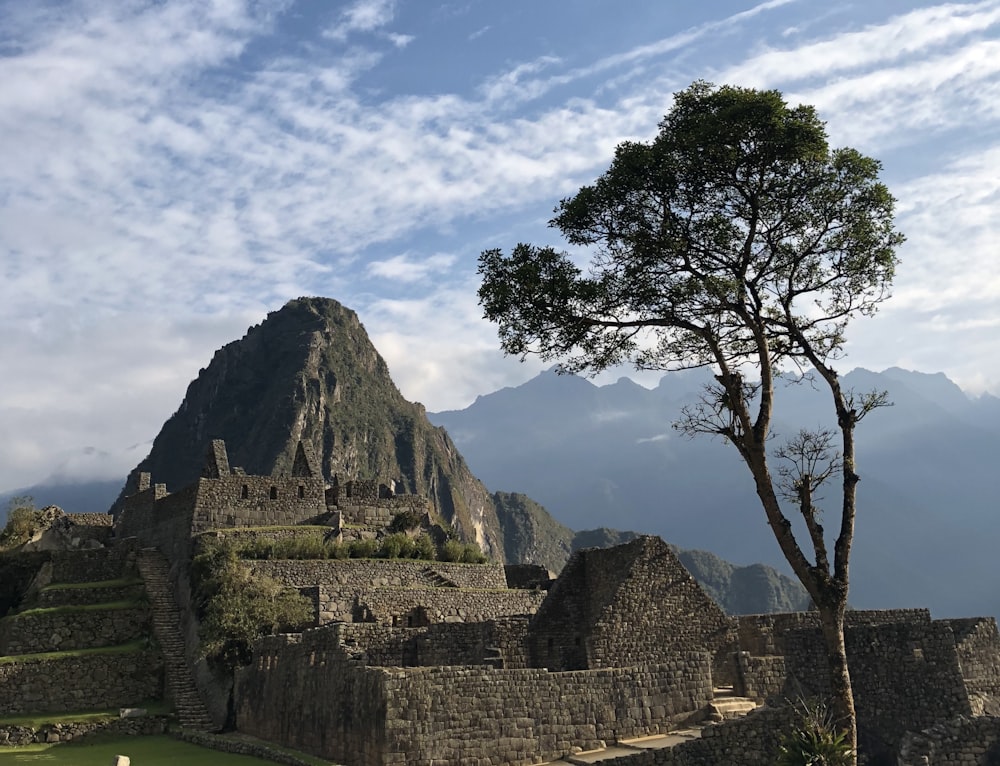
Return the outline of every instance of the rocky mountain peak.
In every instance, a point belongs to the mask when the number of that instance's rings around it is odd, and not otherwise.
[[[225,440],[231,465],[252,474],[290,473],[298,441],[311,445],[325,478],[394,480],[398,491],[428,495],[433,510],[456,527],[463,539],[478,541],[487,553],[503,559],[503,543],[493,501],[486,489],[471,473],[444,430],[431,425],[421,404],[407,402],[390,378],[387,365],[372,344],[356,313],[330,298],[311,297],[294,299],[249,330],[243,338],[221,347],[189,387],[176,413],[168,419],[153,442],[151,452],[130,474],[116,507],[137,484],[139,472],[150,472],[154,483],[166,483],[172,492],[198,479],[206,449],[213,439]]]

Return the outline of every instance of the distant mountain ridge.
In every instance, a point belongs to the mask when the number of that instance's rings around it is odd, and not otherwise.
[[[474,472],[494,491],[515,487],[544,505],[562,523],[577,529],[609,526],[659,535],[682,548],[708,550],[738,564],[760,561],[788,571],[762,515],[749,474],[732,447],[710,438],[683,439],[670,426],[684,404],[692,402],[711,373],[697,370],[665,375],[655,389],[646,389],[627,379],[601,387],[582,378],[545,372],[522,385],[481,396],[465,410],[428,414],[432,421],[446,428]],[[1000,399],[987,395],[973,400],[946,377],[891,368],[880,373],[857,369],[841,377],[846,388],[887,390],[895,406],[871,413],[858,427],[859,511],[852,571],[852,603],[859,608],[929,606],[937,616],[1000,614],[1000,595],[996,591],[996,540],[1000,539],[996,466],[1000,451]],[[821,393],[806,383],[780,389],[775,430],[779,435],[832,423],[831,407]]]

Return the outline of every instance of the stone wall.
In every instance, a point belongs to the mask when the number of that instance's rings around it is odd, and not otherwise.
[[[165,486],[161,484],[141,490],[125,499],[124,508],[117,520],[116,535],[120,538],[136,538],[143,547],[156,547],[172,562],[187,562],[191,555],[191,534],[195,501],[198,487],[196,483],[168,495]]]
[[[477,590],[506,590],[502,564],[464,564],[411,560],[382,560],[350,559],[345,560],[262,560],[249,562],[253,571],[271,577],[284,585],[300,588],[319,585],[318,600],[319,623],[324,624],[335,621],[353,621],[360,594],[379,588],[409,588],[426,589],[447,582],[462,588]],[[452,593],[456,592],[454,588],[442,589]]]
[[[136,601],[145,591],[144,585],[140,580],[131,584],[123,585],[84,587],[61,587],[57,585],[49,585],[38,592],[35,601],[38,607],[47,607],[68,605],[79,606],[126,601]]]
[[[236,729],[262,739],[322,756],[341,763],[374,766],[384,762],[386,696],[383,669],[366,667],[346,653],[338,644],[336,631],[320,628],[300,635],[290,634],[264,638],[256,647],[253,666],[236,670],[234,690]]]
[[[941,622],[950,626],[955,637],[956,646],[963,677],[970,694],[980,694],[1000,698],[1000,635],[995,617],[977,617],[976,618],[941,620]]]
[[[429,584],[428,573],[432,576],[436,573],[458,588],[483,589],[507,589],[502,565],[493,563],[479,564],[463,564],[446,562],[396,559],[331,559],[327,560],[263,560],[250,562],[253,569],[291,586],[320,584],[328,591],[341,590],[360,592],[376,587],[425,587]]]
[[[117,544],[109,548],[86,550],[52,551],[51,556],[51,583],[71,584],[120,579],[124,577],[135,577],[137,572],[135,564],[135,547],[128,544]]]
[[[158,652],[138,651],[97,653],[53,659],[38,656],[17,661],[0,663],[0,715],[15,715],[40,712],[96,710],[137,705],[151,699],[161,699],[163,690],[163,665]]]
[[[324,479],[304,476],[286,477],[272,477],[234,474],[217,478],[202,479],[198,480],[192,523],[192,532],[196,533],[211,529],[222,528],[291,525],[326,512]]]
[[[550,673],[536,669],[499,671],[486,668],[440,667],[391,672],[385,677],[387,705],[385,764],[529,764],[567,754],[575,746],[590,749],[621,738],[642,736],[667,730],[673,720],[704,706],[711,696],[710,657],[704,653],[678,659],[666,665],[560,673]]]
[[[31,611],[9,616],[0,620],[0,656],[29,654],[45,652],[86,649],[124,644],[143,637],[149,634],[149,611],[147,607],[129,607],[97,608],[51,611]]]
[[[907,734],[900,749],[897,766],[993,766],[1000,762],[1000,717],[979,717],[973,718],[957,717],[920,732]]]
[[[762,708],[744,717],[709,725],[702,730],[701,737],[666,749],[649,750],[633,755],[612,758],[601,761],[602,766],[770,766],[776,762],[781,731],[788,729],[793,722],[793,712],[787,708]]]
[[[504,568],[507,584],[509,588],[549,590],[553,582],[553,578],[545,567],[533,564],[506,564]]]
[[[739,652],[737,656],[738,670],[734,691],[737,696],[743,696],[761,703],[769,701],[782,702],[786,672],[785,659],[781,656],[756,656],[746,652]]]
[[[112,720],[57,723],[46,723],[37,728],[23,725],[0,725],[0,746],[22,746],[34,743],[50,743],[76,741],[98,734],[110,736],[129,736],[163,734],[168,728],[168,719],[164,716],[145,716],[110,719]]]
[[[794,612],[737,616],[737,636],[740,650],[759,656],[785,654],[784,636],[791,631],[806,629],[818,629],[820,625],[818,612]],[[845,616],[845,626],[864,625],[879,625],[899,622],[930,623],[930,614],[928,609],[895,609],[893,610],[849,610]]]
[[[845,635],[858,721],[859,741],[871,756],[895,753],[906,730],[917,731],[954,716],[971,714],[971,707],[962,676],[951,627],[939,622],[858,626],[847,629]],[[830,692],[825,649],[819,630],[798,630],[785,634],[787,681],[784,695],[789,699],[815,696],[828,699]]]
[[[418,627],[429,623],[448,622],[480,622],[502,615],[528,615],[536,612],[545,594],[522,590],[477,590],[446,588],[376,588],[360,594],[358,600],[361,621],[408,627]]]
[[[356,626],[339,626],[308,631],[300,636],[271,637],[258,644],[253,666],[237,672],[235,697],[238,729],[353,766],[373,766],[378,764],[485,763],[526,764],[563,755],[573,746],[592,747],[604,741],[661,732],[677,717],[703,707],[711,697],[711,657],[706,653],[691,653],[659,666],[560,673],[534,669],[496,670],[488,667],[368,668],[361,661],[361,646],[353,651],[340,643]]]

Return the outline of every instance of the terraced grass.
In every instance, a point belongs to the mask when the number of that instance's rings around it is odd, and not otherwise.
[[[148,643],[144,638],[129,643],[113,646],[74,650],[18,655],[0,656],[0,664],[6,664],[18,662],[56,660],[65,658],[101,654],[116,654],[140,652],[148,648]]]
[[[71,590],[119,587],[142,584],[143,580],[140,578],[133,577],[131,578],[122,578],[110,580],[76,583],[52,583],[40,589],[41,591],[60,590]]]
[[[40,607],[27,610],[11,615],[10,618],[15,619],[37,616],[89,611],[104,611],[136,608],[142,605],[141,601],[137,599],[130,600],[81,605],[66,605],[54,607]]]
[[[37,729],[44,724],[57,724],[107,721],[119,718],[120,708],[116,707],[102,710],[55,713],[39,713],[17,716],[0,717],[0,726],[25,726]],[[172,711],[172,707],[167,703],[160,701],[150,701],[143,704],[132,706],[145,709],[149,715],[164,715]]]
[[[212,750],[176,740],[167,736],[105,738],[91,743],[40,744],[14,748],[0,748],[0,766],[36,763],[48,766],[107,766],[115,755],[127,755],[136,766],[176,766],[177,762],[188,766],[258,766],[272,762],[250,756],[231,754]]]

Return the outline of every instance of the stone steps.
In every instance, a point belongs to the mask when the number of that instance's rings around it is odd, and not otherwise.
[[[213,731],[217,728],[212,721],[194,682],[186,658],[185,644],[180,631],[180,618],[168,574],[169,566],[164,556],[154,549],[144,549],[139,552],[137,559],[138,568],[144,580],[152,609],[154,633],[159,643],[165,666],[167,693],[173,703],[182,727],[202,731]]]

